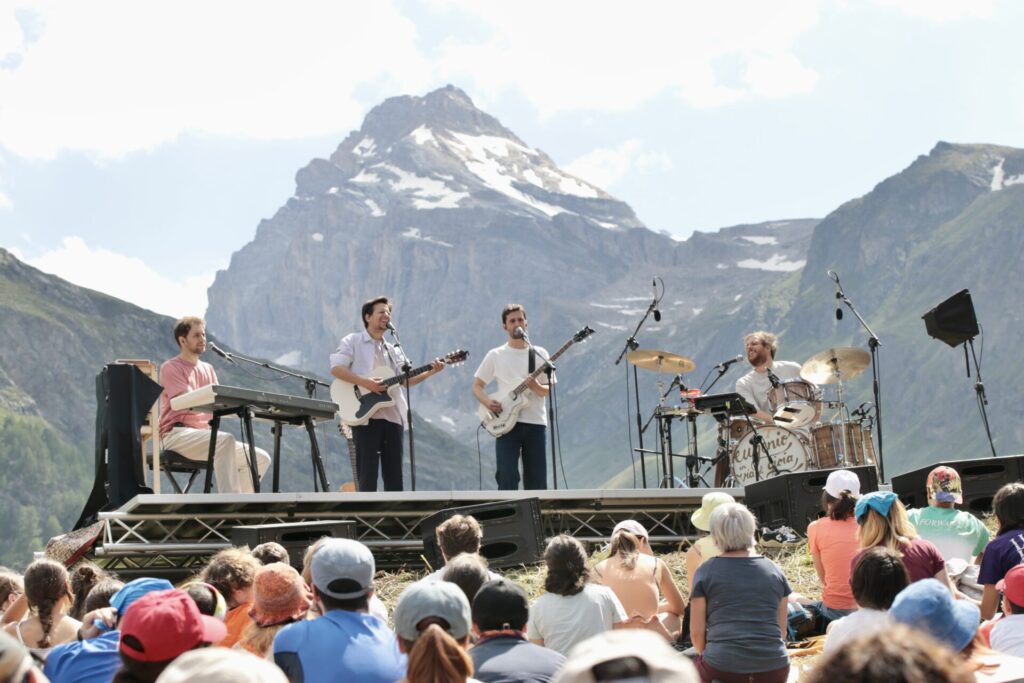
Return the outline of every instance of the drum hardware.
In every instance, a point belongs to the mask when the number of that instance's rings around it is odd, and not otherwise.
[[[800,377],[817,385],[836,384],[840,415],[839,429],[840,435],[838,441],[833,440],[832,444],[835,449],[835,467],[846,467],[849,455],[848,450],[849,441],[846,426],[852,422],[846,410],[843,380],[857,377],[870,365],[870,357],[868,353],[856,347],[838,347],[828,349],[813,356],[801,365]]]
[[[676,374],[685,374],[695,369],[696,365],[691,359],[675,354],[663,351],[638,349],[626,353],[626,359],[636,367],[659,373]]]

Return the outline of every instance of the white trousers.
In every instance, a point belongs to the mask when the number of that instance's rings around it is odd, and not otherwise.
[[[219,429],[213,463],[218,493],[253,493],[253,485],[247,457],[247,449],[244,444],[238,442],[232,434]],[[197,429],[186,427],[175,427],[162,437],[161,444],[164,449],[172,450],[191,460],[207,460],[211,433],[211,429]],[[271,458],[267,451],[257,447],[253,449],[256,459],[257,470],[261,479],[271,463]]]

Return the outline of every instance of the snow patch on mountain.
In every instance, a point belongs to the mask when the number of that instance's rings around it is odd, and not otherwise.
[[[417,145],[423,145],[429,142],[434,142],[436,145],[436,140],[431,130],[423,124],[413,131],[409,135]]]
[[[773,236],[740,236],[740,239],[746,240],[757,245],[777,245],[778,243],[777,238]]]
[[[423,235],[419,229],[414,227],[409,227],[405,232],[401,234],[401,237],[409,239],[413,239],[427,242],[448,248],[453,248],[452,244],[429,236]]]
[[[399,192],[410,191],[414,197],[413,204],[415,208],[422,209],[447,208],[457,208],[461,200],[469,196],[466,192],[455,191],[442,181],[417,175],[388,164],[381,164],[377,166],[397,177],[396,181],[391,182],[392,189]]]
[[[365,157],[371,156],[375,149],[375,143],[373,139],[374,138],[366,137],[358,142],[353,149],[353,153],[358,156]]]
[[[364,202],[371,210],[371,215],[375,217],[381,217],[386,215],[386,212],[382,210],[380,206],[372,199],[368,197],[364,197]]]
[[[767,259],[762,261],[754,259],[745,259],[737,263],[736,266],[741,268],[783,272],[790,272],[798,270],[806,264],[806,260],[788,261],[784,255],[775,253]]]

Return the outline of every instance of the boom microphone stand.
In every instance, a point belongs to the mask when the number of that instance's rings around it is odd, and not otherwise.
[[[410,362],[402,347],[400,338],[394,325],[388,322],[388,330],[395,339],[395,348],[401,351],[402,362],[401,369],[403,378],[401,383],[405,388],[407,406],[406,421],[408,429],[408,436],[410,460],[411,490],[416,491],[416,476],[414,430],[411,406],[411,393],[409,384],[412,367]]]

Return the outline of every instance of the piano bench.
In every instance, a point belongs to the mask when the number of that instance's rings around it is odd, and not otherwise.
[[[173,450],[162,450],[160,457],[160,468],[167,476],[175,492],[179,494],[189,493],[199,474],[205,472],[207,468],[207,460],[192,460]],[[174,474],[188,474],[189,477],[183,488],[175,477]],[[149,464],[152,469],[152,457]]]

